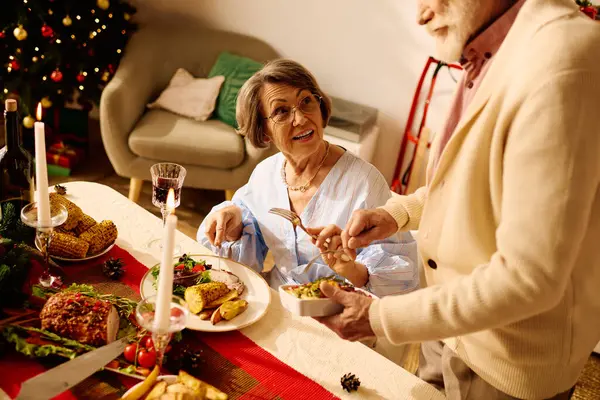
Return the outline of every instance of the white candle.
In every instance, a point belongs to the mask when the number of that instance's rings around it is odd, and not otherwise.
[[[173,292],[173,287],[174,267],[173,258],[176,228],[177,226],[177,218],[174,214],[174,194],[173,189],[170,189],[167,199],[167,208],[172,212],[166,219],[163,236],[163,251],[158,280],[158,289],[155,308],[156,307],[154,327],[158,332],[163,333],[168,332],[170,321],[170,315]]]
[[[48,189],[47,164],[46,159],[45,132],[44,123],[39,121],[41,118],[41,102],[38,106],[36,115],[38,120],[34,125],[35,145],[36,182],[37,192],[37,198],[36,198],[38,214],[38,220],[41,226],[49,227],[51,219],[49,200]]]

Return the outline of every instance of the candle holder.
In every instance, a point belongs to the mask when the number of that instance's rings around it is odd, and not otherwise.
[[[50,222],[45,224],[38,220],[38,208],[37,203],[30,203],[21,210],[21,219],[24,224],[36,229],[36,241],[39,245],[42,254],[44,259],[44,269],[39,278],[39,284],[44,287],[60,287],[62,283],[62,278],[63,274],[61,270],[51,265],[49,258],[49,248],[54,228],[61,225],[66,221],[68,214],[66,207],[60,204],[50,204]]]
[[[154,295],[140,301],[136,308],[136,317],[138,324],[151,333],[155,349],[157,353],[157,365],[162,366],[165,351],[171,339],[173,333],[182,331],[186,326],[189,314],[186,302],[181,298],[177,296],[172,296],[170,308],[170,316],[168,326],[162,328],[157,325],[158,321],[155,318],[157,296]]]

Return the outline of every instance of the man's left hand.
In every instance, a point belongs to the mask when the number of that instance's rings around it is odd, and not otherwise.
[[[369,316],[369,309],[373,299],[362,294],[347,292],[325,282],[320,283],[320,289],[325,296],[344,306],[343,312],[339,314],[327,317],[319,317],[315,319],[325,325],[343,339],[351,341],[356,341],[364,338],[376,336],[370,325]]]

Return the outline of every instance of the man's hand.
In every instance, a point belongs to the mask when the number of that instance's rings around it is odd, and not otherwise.
[[[221,246],[223,241],[235,241],[239,239],[243,230],[242,217],[242,211],[237,205],[230,205],[210,214],[206,218],[205,229],[205,233],[211,244],[217,247]]]
[[[351,257],[355,258],[355,250],[369,245],[372,241],[385,239],[396,233],[398,229],[397,221],[385,210],[378,208],[367,210],[355,210],[348,222],[345,229],[341,234],[343,246]]]
[[[344,291],[323,281],[320,285],[320,289],[325,296],[344,306],[343,312],[334,316],[314,318],[339,335],[342,339],[354,341],[369,337],[374,337],[375,335],[370,325],[369,316],[369,308],[373,300],[372,298],[359,294]]]

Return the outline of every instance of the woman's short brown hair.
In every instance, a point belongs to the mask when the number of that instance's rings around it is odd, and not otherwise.
[[[285,84],[300,89],[305,89],[322,98],[320,105],[324,128],[327,124],[331,113],[331,100],[321,90],[315,78],[307,69],[297,62],[287,59],[278,59],[269,62],[260,70],[253,75],[241,88],[238,95],[236,107],[236,118],[238,125],[238,133],[247,137],[255,147],[263,148],[268,147],[268,141],[265,129],[265,117],[261,113],[262,108],[261,99],[261,90],[264,84],[269,83]]]

